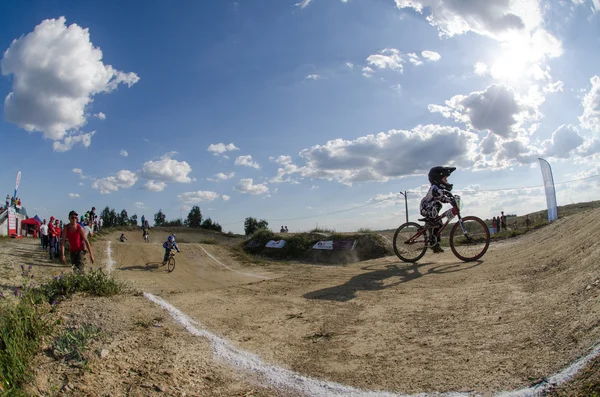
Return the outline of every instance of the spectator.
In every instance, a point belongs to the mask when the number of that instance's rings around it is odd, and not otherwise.
[[[56,253],[55,256],[58,257],[58,255],[61,243],[62,227],[62,221],[61,221],[57,219],[56,218],[54,228],[56,235],[55,244],[54,248]]]
[[[89,225],[89,223],[86,223],[83,228],[87,238],[91,237],[93,236],[93,232],[92,229]]]
[[[54,256],[58,256],[58,254],[55,250],[56,242],[56,236],[58,232],[55,229],[54,222],[54,218],[55,217],[51,216],[49,222],[48,228],[49,242],[49,254],[50,260],[54,260]]]
[[[89,242],[82,227],[77,223],[78,215],[75,211],[71,211],[69,214],[70,223],[66,225],[62,231],[61,245],[60,246],[62,262],[66,263],[64,252],[65,239],[69,241],[69,248],[71,261],[74,272],[84,273],[86,248],[90,255],[90,260],[93,265],[94,259],[90,243]]]
[[[285,226],[285,233],[288,233],[289,231],[287,226]]]
[[[285,233],[285,230],[283,225],[282,224],[280,231],[280,233]]]
[[[493,217],[492,222],[492,233],[496,233],[497,227],[498,226],[496,217]]]
[[[501,226],[503,230],[506,230],[507,227],[506,222],[506,216],[505,216],[503,211],[501,211],[501,216],[500,220]]]
[[[40,225],[40,231],[42,242],[42,249],[46,251],[48,247],[49,240],[48,237],[48,227],[46,219],[44,219],[42,225]]]
[[[102,230],[103,226],[103,218],[101,217],[99,217],[98,224],[98,231]]]
[[[531,225],[531,219],[530,219],[528,214],[527,213],[525,220],[525,224],[528,229]]]
[[[11,195],[7,194],[6,199],[6,206],[7,210],[10,205],[10,196]]]

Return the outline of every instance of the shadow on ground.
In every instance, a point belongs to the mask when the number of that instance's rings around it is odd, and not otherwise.
[[[431,275],[449,273],[468,270],[480,265],[483,261],[477,261],[465,266],[465,262],[452,263],[433,267],[429,269],[423,274],[420,270],[421,268],[432,265],[432,263],[418,263],[407,265],[388,264],[383,268],[372,269],[382,265],[374,265],[361,268],[363,270],[372,270],[372,271],[354,276],[342,285],[327,288],[311,292],[304,295],[305,299],[316,299],[345,302],[355,298],[357,291],[376,291],[385,289],[399,285],[408,282],[426,275]],[[387,284],[383,281],[393,277],[398,277],[398,281]]]

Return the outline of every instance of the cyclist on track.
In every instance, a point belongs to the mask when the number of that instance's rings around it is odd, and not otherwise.
[[[443,225],[441,220],[435,222],[435,218],[437,218],[442,207],[442,203],[450,203],[451,199],[448,194],[452,189],[453,185],[448,183],[447,179],[452,172],[456,170],[456,167],[449,167],[437,166],[430,169],[428,176],[431,186],[426,195],[421,201],[420,209],[421,215],[426,218],[426,227],[431,229],[430,240],[431,244],[435,243],[432,248],[434,253],[440,253],[445,251],[439,246],[439,241],[435,241],[436,230]]]
[[[176,243],[173,235],[170,235],[167,240],[163,245],[163,248],[165,248],[165,254],[163,260],[163,265],[166,265],[170,253],[172,249],[176,249],[178,253],[179,252],[180,252],[179,248]]]

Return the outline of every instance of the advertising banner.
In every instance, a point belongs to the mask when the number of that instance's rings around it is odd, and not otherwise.
[[[322,250],[333,250],[334,241],[318,241],[313,247],[313,249]]]
[[[286,243],[286,241],[284,240],[271,240],[266,244],[265,248],[275,248],[280,249],[284,247]]]
[[[17,234],[17,220],[15,208],[11,206],[8,210],[8,236],[10,236],[14,234]]]
[[[341,240],[337,241],[334,241],[333,246],[333,250],[336,251],[348,251],[352,250],[356,247],[357,241],[358,240]]]
[[[13,197],[17,198],[17,191],[20,183],[21,177],[21,171],[18,171],[18,174],[17,174],[15,186],[14,193]]]
[[[545,192],[548,210],[548,221],[552,222],[558,218],[557,209],[557,203],[555,189],[551,167],[549,163],[545,160],[539,157],[540,168],[542,173]]]

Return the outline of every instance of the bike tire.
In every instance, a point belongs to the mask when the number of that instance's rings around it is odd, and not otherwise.
[[[408,240],[423,229],[424,227],[414,222],[403,223],[395,232],[393,239],[393,248],[395,253],[402,261],[411,263],[416,262],[422,258],[425,254],[427,249],[427,234],[424,233],[411,243],[405,244]]]
[[[454,225],[451,231],[449,239],[450,246],[452,251],[456,257],[466,262],[476,261],[484,255],[489,247],[490,243],[490,236],[489,229],[485,222],[479,218],[474,216],[467,216],[462,218],[463,223],[468,232],[468,236],[464,234],[459,222]],[[464,248],[472,248],[469,250]]]
[[[175,266],[175,258],[176,257],[172,256],[168,259],[167,266],[167,268],[168,272],[172,272],[174,270]]]

